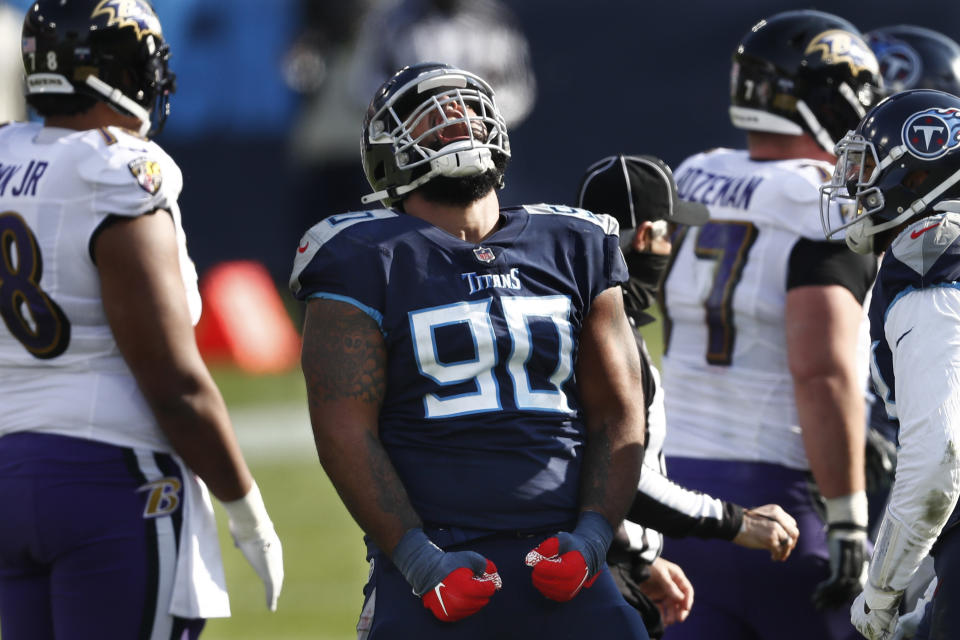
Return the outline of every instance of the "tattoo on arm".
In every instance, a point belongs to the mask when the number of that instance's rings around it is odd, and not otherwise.
[[[347,399],[378,404],[382,401],[385,391],[386,353],[383,338],[372,319],[360,310],[348,304],[325,301],[312,303],[308,318],[309,329],[304,331],[304,341],[302,351],[302,366],[309,389],[315,393],[318,401],[333,401]]]
[[[302,362],[315,441],[320,461],[347,508],[364,531],[371,536],[380,548],[389,553],[407,529],[421,524],[388,454],[378,436],[378,418],[386,390],[386,347],[378,326],[367,314],[347,303],[320,299],[309,302],[303,335]]]

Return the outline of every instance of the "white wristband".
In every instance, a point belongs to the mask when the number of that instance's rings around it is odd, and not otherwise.
[[[237,500],[222,503],[229,517],[232,533],[240,539],[245,539],[257,535],[258,530],[272,527],[272,523],[266,510],[258,485],[254,481],[250,490],[244,497]]]
[[[851,523],[866,528],[868,524],[868,505],[865,490],[850,494],[825,500],[827,523]]]

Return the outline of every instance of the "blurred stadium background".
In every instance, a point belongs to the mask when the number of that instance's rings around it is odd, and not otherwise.
[[[287,578],[276,614],[265,611],[261,584],[229,540],[222,509],[218,510],[233,618],[209,621],[204,639],[343,640],[353,637],[367,572],[361,536],[317,462],[310,433],[302,378],[286,338],[300,327],[301,310],[287,292],[286,283],[299,237],[312,223],[333,212],[331,202],[357,209],[365,188],[359,161],[359,125],[364,108],[339,96],[338,71],[348,65],[352,44],[333,28],[318,37],[316,18],[360,21],[364,15],[345,16],[392,0],[153,0],[172,50],[179,86],[167,128],[157,140],[183,168],[185,183],[181,204],[191,252],[203,280],[208,283],[215,268],[231,261],[251,261],[266,270],[268,286],[242,300],[227,293],[206,298],[206,323],[219,312],[222,323],[208,330],[207,354],[284,545]],[[514,155],[502,201],[506,205],[530,202],[570,203],[583,169],[600,157],[618,152],[657,154],[673,166],[692,152],[715,146],[739,146],[742,137],[729,126],[726,113],[730,54],[742,34],[760,18],[788,8],[819,8],[845,17],[864,30],[902,22],[930,27],[960,40],[960,14],[941,0],[886,3],[834,0],[816,5],[790,0],[631,2],[623,0],[502,0],[513,12],[529,43],[537,87],[532,113],[511,132]],[[0,56],[18,57],[18,18],[31,3],[27,0],[0,0]],[[242,361],[253,332],[266,342],[259,348],[289,353],[263,366]],[[321,138],[311,157],[302,150],[309,133]],[[657,326],[646,332],[653,353],[660,353]],[[0,86],[1,98],[15,96],[20,89],[10,81]],[[282,318],[257,312],[280,305]],[[316,173],[332,164],[340,173]],[[241,315],[247,323],[223,325]],[[237,344],[223,345],[225,334]],[[258,318],[256,333],[248,328]]]

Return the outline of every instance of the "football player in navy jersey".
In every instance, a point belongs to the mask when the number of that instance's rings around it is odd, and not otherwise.
[[[896,638],[900,602],[921,561],[931,553],[939,582],[923,638],[952,638],[960,634],[960,533],[957,503],[960,492],[960,375],[960,102],[958,96],[934,90],[916,89],[898,93],[877,105],[836,147],[838,159],[831,183],[822,188],[821,219],[828,238],[844,230],[847,245],[857,254],[884,254],[869,306],[873,381],[890,415],[899,421],[899,449],[895,480],[880,528],[864,591],[851,606],[852,623],[869,640]]]
[[[960,96],[960,45],[944,34],[928,28],[913,25],[901,24],[878,28],[865,33],[866,41],[876,55],[884,82],[884,94],[890,95],[911,89],[934,89]],[[867,479],[870,510],[871,533],[875,534],[884,510],[896,461],[895,447],[897,440],[898,424],[886,415],[884,404],[880,399],[872,403],[869,414],[870,442],[877,445],[868,449]],[[871,461],[882,463],[871,465]]]
[[[28,101],[44,123],[11,123],[0,127],[0,411],[0,624],[4,638],[39,640],[58,638],[195,639],[208,618],[230,616],[211,493],[224,504],[235,543],[265,583],[267,607],[275,609],[283,578],[281,545],[233,432],[225,404],[197,349],[193,327],[201,313],[196,271],[188,253],[177,200],[183,180],[176,163],[150,137],[162,127],[174,81],[159,20],[146,0],[39,0],[27,11],[21,38]]]
[[[594,162],[585,172],[577,191],[577,206],[614,216],[619,223],[621,243],[631,279],[623,285],[626,312],[634,333],[643,371],[646,429],[644,464],[636,497],[608,552],[608,565],[624,597],[642,613],[652,639],[662,637],[665,626],[687,619],[695,594],[681,567],[662,558],[663,536],[679,538],[688,536],[729,540],[744,547],[767,550],[774,561],[785,562],[796,545],[798,532],[795,520],[775,503],[749,509],[673,483],[668,477],[662,448],[667,426],[659,374],[639,328],[656,320],[648,311],[655,302],[672,250],[671,236],[678,225],[701,226],[709,220],[705,205],[680,200],[670,167],[655,156],[618,154]]]
[[[718,541],[667,540],[664,553],[683,567],[697,591],[697,605],[684,624],[671,631],[671,640],[764,638],[833,640],[855,636],[845,612],[863,584],[868,550],[864,460],[867,349],[865,301],[877,267],[874,257],[852,255],[841,243],[825,241],[816,222],[820,185],[829,179],[833,166],[833,146],[875,102],[881,83],[877,61],[857,28],[840,17],[814,10],[778,12],[748,30],[733,53],[730,114],[733,125],[748,132],[745,150],[715,149],[686,158],[675,170],[679,197],[708,206],[710,222],[683,230],[674,238],[674,254],[663,288],[665,340],[662,369],[668,427],[664,448],[671,477],[678,483],[739,504],[778,504],[796,519],[801,535],[787,563],[773,564],[747,550]],[[806,489],[811,478],[825,499],[825,515],[819,514]]]
[[[876,55],[884,81],[884,94],[890,95],[911,89],[933,89],[960,96],[960,44],[944,34],[929,28],[906,24],[900,24],[873,29],[865,34],[867,42]],[[888,416],[884,402],[877,396],[871,384],[873,401],[868,413],[867,484],[871,536],[875,539],[885,510],[894,476],[899,427],[898,421]],[[921,565],[904,594],[902,608],[915,610],[904,619],[909,621],[919,619],[925,603],[915,604],[925,591],[936,587],[932,558],[927,557]]]
[[[366,536],[371,571],[359,624],[360,637],[373,639],[529,637],[588,638],[648,638],[639,614],[622,599],[604,561],[610,542],[633,497],[643,456],[643,407],[641,371],[618,285],[628,278],[613,218],[565,206],[540,205],[500,208],[497,192],[511,150],[505,126],[489,84],[471,73],[439,63],[423,63],[398,71],[374,95],[362,128],[362,162],[374,193],[364,200],[385,206],[328,217],[302,236],[290,284],[295,296],[307,302],[302,360],[317,451],[323,467]]]

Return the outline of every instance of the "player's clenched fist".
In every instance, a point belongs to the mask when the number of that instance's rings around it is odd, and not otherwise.
[[[421,529],[414,528],[407,531],[394,550],[392,560],[411,586],[415,595],[422,596],[424,606],[428,609],[441,621],[454,622],[470,616],[484,607],[496,591],[502,587],[501,579],[493,562],[473,551],[444,552],[431,541]]]
[[[606,554],[613,537],[613,529],[604,517],[595,512],[585,511],[581,516],[573,533],[562,532],[546,540],[526,555],[526,564],[533,568],[531,579],[534,585],[543,595],[552,600],[563,602],[571,600],[583,587],[590,588],[604,566]]]
[[[488,603],[495,591],[501,588],[502,583],[496,567],[492,561],[486,559],[486,567],[482,575],[477,576],[472,568],[460,567],[449,574],[434,588],[423,595],[423,603],[426,608],[430,609],[437,618],[443,621],[454,622],[469,616],[478,611]]]

